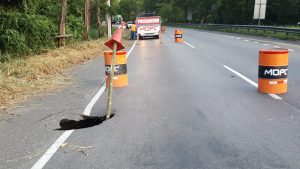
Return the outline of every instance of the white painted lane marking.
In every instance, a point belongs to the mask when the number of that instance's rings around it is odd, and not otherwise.
[[[254,41],[258,41],[266,43],[273,43],[277,44],[286,45],[297,47],[300,47],[300,45],[297,45],[285,43],[271,41],[261,40],[257,39],[249,38],[247,39]],[[216,35],[219,36],[230,37],[230,36],[222,34],[211,33],[203,31],[198,31],[200,32],[208,34]]]
[[[254,43],[256,44],[260,43],[256,41]]]
[[[288,49],[289,51],[294,52],[296,50],[290,49]]]
[[[282,47],[276,46],[272,46],[275,48],[280,48]]]
[[[269,46],[269,44],[262,44],[265,46]]]
[[[258,88],[258,84],[254,82],[240,73],[225,65],[222,66],[235,74],[249,83],[257,88]],[[277,95],[273,94],[270,94],[268,95],[277,100],[281,100],[282,98]]]
[[[184,41],[185,44],[193,48],[197,48],[196,47]],[[170,35],[169,34],[170,37],[174,38],[174,36]]]
[[[83,115],[88,116],[89,116],[93,107],[97,101],[101,96],[104,92],[106,88],[106,84],[104,83],[96,94],[89,103],[86,107],[83,113]]]
[[[245,42],[249,42],[249,40],[244,40]]]
[[[237,41],[238,40],[242,39],[240,37],[236,37]]]
[[[196,47],[186,42],[184,42],[185,44],[193,48],[197,48]]]
[[[35,163],[31,169],[42,169],[51,158],[65,141],[66,140],[67,140],[70,135],[75,131],[73,130],[70,130],[66,131],[55,141],[53,145],[52,144],[39,160]],[[92,99],[86,107],[83,113],[83,115],[87,115],[86,116],[90,115],[92,109],[94,105],[104,92],[106,87],[106,86],[105,82],[101,87],[97,93]],[[127,55],[127,59],[135,47],[137,41],[135,41],[133,46],[131,48]]]
[[[127,54],[126,58],[128,58],[131,53],[135,47],[137,42],[137,40],[136,40],[131,48]]]
[[[55,142],[47,151],[34,165],[31,169],[42,169],[45,165],[51,158],[60,147],[65,141],[74,131],[75,130],[67,130],[69,131],[65,131]]]

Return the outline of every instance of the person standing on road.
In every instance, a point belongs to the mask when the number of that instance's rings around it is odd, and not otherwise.
[[[137,38],[137,34],[136,36],[137,32],[136,25],[133,23],[131,26],[131,40],[136,40]]]

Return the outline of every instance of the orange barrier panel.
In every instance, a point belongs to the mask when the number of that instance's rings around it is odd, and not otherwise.
[[[288,73],[288,50],[284,49],[271,49],[267,50],[260,50],[259,53],[259,60],[258,87],[258,91],[263,93],[272,94],[279,94],[286,93],[288,90],[288,79],[287,81]]]
[[[182,40],[183,36],[182,37],[183,32],[180,30],[175,30],[175,42],[178,43],[179,41],[179,43],[183,42],[183,38]]]
[[[114,71],[113,87],[123,87],[128,85],[127,65],[126,52],[126,51],[119,51],[116,53],[116,57]],[[105,66],[106,82],[107,86],[109,85],[109,81],[110,69],[111,63],[112,51],[104,51],[105,62]]]

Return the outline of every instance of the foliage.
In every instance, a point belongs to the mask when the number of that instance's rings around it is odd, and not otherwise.
[[[59,30],[61,13],[61,0],[0,0],[0,7],[0,58],[7,58],[7,56],[12,56],[17,57],[32,53],[39,53],[45,49],[55,47],[57,43],[55,36],[59,34]],[[84,0],[68,0],[68,4],[66,24],[66,34],[70,34],[74,35],[67,41],[77,41],[82,40],[83,26],[83,20]],[[119,11],[119,0],[112,0],[112,7],[108,8],[105,0],[98,0],[100,5],[102,18],[104,18],[106,12],[110,11],[111,13],[115,13]],[[95,34],[93,29],[97,28],[96,11],[97,5],[96,0],[91,0],[91,14],[93,25],[90,34]]]
[[[188,11],[192,12],[193,16],[192,23],[207,23],[230,24],[257,24],[257,21],[252,19],[253,18],[254,4],[255,0],[144,0],[143,10],[146,12],[154,12],[158,13],[166,20],[170,22],[177,22],[181,21],[186,22],[187,14]],[[294,25],[300,21],[300,0],[269,0],[267,6],[266,19],[262,21],[263,24],[270,25]],[[176,16],[180,13],[180,17]],[[172,14],[169,13],[172,11]]]
[[[119,12],[122,16],[125,21],[134,21],[136,16],[140,13],[142,12],[142,5],[143,5],[141,1],[139,0],[121,0],[119,5],[120,6],[119,11]]]

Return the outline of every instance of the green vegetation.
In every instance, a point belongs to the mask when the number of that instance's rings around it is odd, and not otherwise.
[[[0,3],[0,62],[4,62],[12,58],[17,58],[32,54],[38,54],[48,49],[53,49],[57,47],[59,39],[55,37],[60,34],[59,27],[60,27],[61,7],[61,1],[55,0],[2,0]],[[67,39],[67,43],[70,44],[81,41],[83,40],[84,22],[83,23],[84,0],[68,0],[66,23],[66,34],[73,35]],[[110,8],[106,5],[106,0],[91,0],[91,25],[89,33],[91,39],[96,39],[104,35],[105,33],[99,34],[97,23],[97,4],[99,4],[101,18],[105,18],[105,13],[110,10],[111,12],[116,11],[116,7],[114,6]],[[115,1],[113,4],[117,4]]]
[[[165,21],[170,23],[187,22],[187,14],[189,10],[192,14],[192,18],[191,23],[204,23],[227,24],[257,24],[257,20],[252,20],[253,16],[254,6],[255,0],[144,0],[144,12],[154,12],[158,13],[163,17]],[[266,19],[262,21],[262,24],[267,25],[296,25],[300,20],[300,0],[269,0],[267,6]]]

